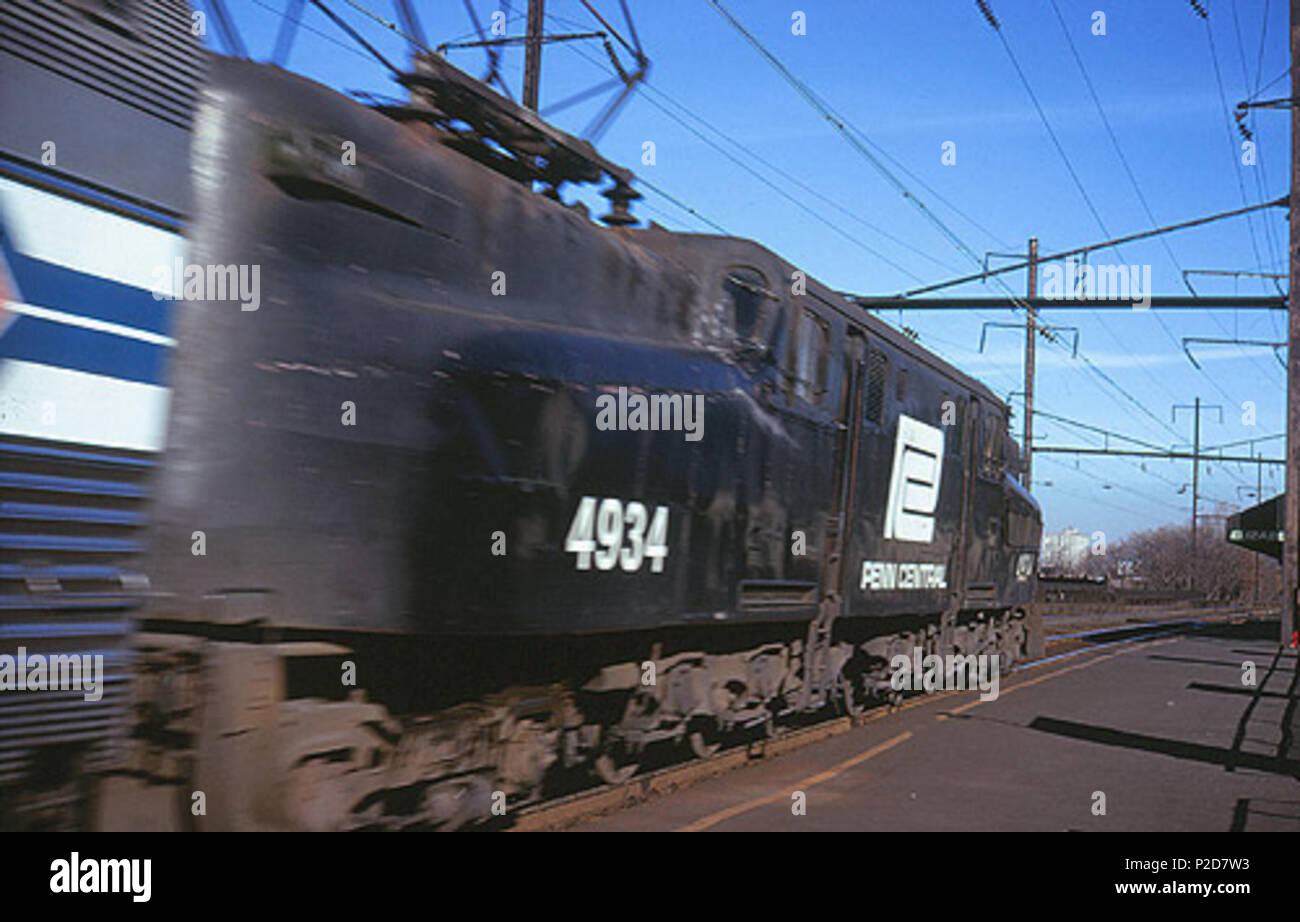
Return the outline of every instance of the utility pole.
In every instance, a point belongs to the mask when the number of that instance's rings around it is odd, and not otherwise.
[[[1300,288],[1300,155],[1300,112],[1293,103],[1300,93],[1300,16],[1300,0],[1290,0],[1291,95],[1291,169],[1289,235],[1290,274],[1288,296],[1289,332],[1288,366],[1285,507],[1283,531],[1283,597],[1280,642],[1294,645],[1296,638],[1297,612],[1297,581],[1300,576],[1300,558],[1297,540],[1300,535],[1300,311],[1295,300]]]
[[[1223,420],[1223,408],[1219,405],[1203,405],[1200,398],[1196,397],[1193,405],[1175,405],[1171,412],[1171,421],[1176,421],[1178,409],[1194,410],[1194,424],[1192,461],[1193,465],[1192,482],[1191,543],[1193,581],[1194,585],[1197,559],[1199,480],[1201,414],[1202,408],[1218,410],[1220,424]],[[1294,1],[1300,4],[1300,0]]]
[[[1252,555],[1254,566],[1254,574],[1252,598],[1252,604],[1257,607],[1259,602],[1260,558],[1262,554],[1256,553]],[[1262,494],[1262,463],[1257,463],[1257,487],[1255,497],[1258,505],[1263,503]]]
[[[1193,568],[1194,574],[1197,560],[1198,510],[1200,419],[1200,399],[1198,396],[1195,400],[1194,440],[1193,449],[1192,510],[1191,527],[1191,544]]]
[[[1029,303],[1026,314],[1026,344],[1025,348],[1024,387],[1025,395],[1023,429],[1023,452],[1024,456],[1023,485],[1028,492],[1032,489],[1032,454],[1036,332],[1036,311],[1032,304],[1037,295],[1038,241],[1037,237],[1030,237],[1028,243],[1028,282],[1027,287]]]
[[[538,110],[543,28],[544,24],[544,0],[528,0],[526,43],[526,54],[523,95],[523,105],[534,111]]]

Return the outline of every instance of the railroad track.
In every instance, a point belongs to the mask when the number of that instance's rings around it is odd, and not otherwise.
[[[697,758],[640,775],[619,784],[596,787],[527,807],[517,813],[508,831],[554,831],[568,828],[588,818],[607,814],[656,797],[660,797],[761,760],[770,759],[944,697],[971,694],[967,689],[916,694],[893,706],[881,705],[856,716],[836,716],[803,728],[784,730],[769,738],[730,748],[705,758]],[[1011,675],[1093,651],[1124,644],[1146,641],[1212,624],[1276,614],[1274,610],[1237,606],[1217,609],[1195,609],[1161,612],[1124,612],[1051,615],[1054,627],[1069,619],[1077,620],[1126,617],[1124,623],[1046,635],[1047,655],[1012,668]],[[1140,615],[1164,615],[1146,620],[1131,620]]]

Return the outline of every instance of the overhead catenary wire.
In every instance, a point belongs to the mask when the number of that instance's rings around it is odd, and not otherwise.
[[[1233,167],[1233,172],[1243,204],[1248,202],[1245,186],[1241,174],[1241,163],[1238,157],[1237,147],[1232,130],[1232,118],[1230,114],[1210,18],[1206,9],[1197,7],[1197,13],[1205,23],[1206,34],[1218,92],[1224,118],[1224,126]],[[1247,221],[1251,244],[1257,265],[1264,265],[1259,249],[1253,221],[1248,215]],[[1222,331],[1232,335],[1218,319],[1214,318]],[[1252,357],[1253,361],[1259,366],[1259,359]]]
[[[1113,483],[1110,479],[1081,467],[1076,467],[1050,455],[1044,455],[1040,460],[1046,463],[1117,489],[1122,489],[1133,494],[1139,500],[1155,506],[1159,506],[1163,510],[1173,510],[1181,513],[1185,512],[1184,506],[1169,499],[1161,499],[1156,496]],[[1122,506],[1108,501],[1098,496],[1094,492],[1086,495],[1075,494],[1077,498],[1084,499],[1091,503],[1098,503],[1112,507],[1128,513],[1133,513],[1132,505]]]
[[[876,257],[901,273],[920,282],[920,277],[849,233],[743,161],[663,104],[643,93],[643,99],[775,192],[853,244]],[[925,252],[855,214],[817,191],[793,175],[772,163],[711,124],[671,97],[647,83],[642,89],[654,97],[661,98],[707,128],[763,166],[809,195],[837,209],[853,220],[916,254],[940,265],[944,265]],[[605,72],[610,71],[576,46],[568,45],[569,50]],[[563,25],[565,20],[547,15]]]
[[[1265,0],[1264,10],[1262,15],[1261,30],[1257,53],[1255,89],[1252,97],[1257,97],[1261,91],[1259,84],[1262,78],[1264,49],[1267,35],[1271,0]]]
[[[1109,240],[1112,236],[1050,122],[1029,80],[1001,26],[984,0],[976,1],[997,35],[1061,160],[1102,233]],[[1102,106],[1057,6],[1056,0],[1051,0],[1061,27],[1108,134],[1141,201],[1152,224],[1158,224],[1143,195]],[[1165,334],[1177,348],[1179,342],[1163,318],[1156,314],[1155,320]],[[1232,399],[1217,381],[1201,368],[1200,372],[1225,399]],[[1093,312],[1093,316],[1116,342],[1126,349],[1114,331]],[[1160,240],[1177,268],[1182,269],[1173,254],[1164,235],[1159,235]],[[1111,245],[1122,264],[1126,262],[1117,241]],[[1231,335],[1217,318],[1212,318],[1226,334]],[[1147,369],[1148,376],[1155,380]]]
[[[732,27],[827,121],[911,204],[916,208],[964,255],[974,264],[982,267],[983,263],[962,239],[872,153],[859,139],[864,136],[860,129],[850,127],[846,119],[840,116],[814,91],[791,71],[718,0],[706,0]],[[1126,405],[1137,409],[1162,427],[1173,431],[1166,423],[1080,351],[1076,356],[1091,372],[1124,398]],[[1025,302],[999,279],[999,284],[1013,303],[1021,310],[1026,310]],[[1046,329],[1040,327],[1040,333],[1060,349],[1066,348],[1059,338]]]
[[[1107,134],[1139,201],[1153,229],[1159,229],[1159,224],[1126,155],[1075,44],[1070,34],[1057,0],[1051,0],[1052,6],[1061,29]],[[1182,278],[1186,281],[1186,275],[1180,262],[1174,253],[1166,235],[1160,234],[1157,238]],[[1197,369],[1225,399],[1232,399],[1223,388],[1205,369],[1198,366]],[[1154,318],[1165,334],[1176,347],[1179,341],[1162,317],[1155,313]],[[1148,376],[1170,396],[1175,396],[1168,386],[1157,380],[1150,370],[1144,368]],[[1103,324],[1103,328],[1118,342],[1118,336],[1109,325]],[[1259,197],[1263,198],[1263,190],[1261,186]]]
[[[1165,451],[1164,446],[1058,414],[1036,408],[1034,412],[1035,417],[1053,421],[1082,433],[1078,438],[1095,443],[1100,436],[1103,446],[1107,446],[1112,439],[1157,451]],[[1150,476],[1176,488],[1177,484],[1153,471],[1143,462],[1118,455],[1116,459],[1134,466],[1141,473]],[[1202,446],[1202,454],[1211,449]]]
[[[664,112],[684,127],[735,162],[735,158],[731,156],[672,113],[656,103],[655,97],[660,98],[717,135],[756,161],[819,200],[844,213],[857,222],[871,229],[904,247],[951,271],[951,267],[945,265],[928,254],[866,221],[833,200],[821,194],[791,174],[768,161],[746,146],[737,141],[675,99],[655,87],[647,81],[642,86],[641,99]],[[575,45],[566,45],[572,53],[605,72],[609,72],[607,68]],[[565,17],[549,13],[546,17],[561,26],[571,27],[576,24]],[[744,164],[738,164],[755,176],[771,187],[771,183]],[[924,338],[928,344],[938,340],[927,333]],[[887,159],[891,159],[888,153],[877,148],[877,152]],[[962,213],[953,204],[947,203],[955,212]],[[975,223],[992,236],[992,232]],[[863,138],[864,142],[870,144],[870,139]]]
[[[296,28],[301,28],[334,45],[369,62],[373,62],[373,57],[352,44],[342,41],[320,29],[314,27],[304,22],[302,13],[296,18],[291,18],[286,10],[276,8],[263,0],[250,0],[257,6],[278,17],[291,21]]]
[[[1124,168],[1153,227],[1157,227],[1158,223],[1139,185],[1107,116],[1063,18],[1056,0],[1051,0],[1058,22],[1104,126]],[[1106,236],[1110,235],[1073,168],[1028,82],[1027,78],[1011,51],[1009,43],[998,28],[1003,45],[1011,59],[1057,149]],[[1128,348],[1111,326],[1102,322],[1096,311],[1091,311],[1093,317],[1122,350],[1128,352]],[[1181,272],[1181,268],[1168,243],[1167,238],[1162,235],[1159,239],[1173,263]],[[1149,369],[1143,367],[1143,371],[1157,386],[1174,396],[1167,386],[1153,375]],[[1157,315],[1156,320],[1165,327],[1163,319]],[[1172,337],[1172,333],[1166,328],[1166,333]],[[1121,253],[1116,245],[1116,254]]]
[[[1240,173],[1241,166],[1237,154],[1237,149],[1232,130],[1232,119],[1228,105],[1211,22],[1206,9],[1197,9],[1198,13],[1205,23],[1205,29],[1214,73],[1224,119],[1224,127],[1230,152],[1230,156],[1234,166],[1233,172],[1243,204],[1248,202],[1245,186]],[[1253,251],[1257,263],[1262,263],[1253,222],[1248,215],[1247,222]]]
[[[859,138],[847,128],[845,122],[806,84],[797,77],[769,50],[718,0],[707,0],[788,83],[866,159],[870,162],[894,189],[922,213],[933,226],[961,252],[976,264],[982,264],[981,260],[923,201],[913,194]]]
[[[1251,86],[1242,38],[1240,22],[1236,4],[1231,5],[1236,45],[1241,66],[1243,92],[1248,92]],[[1268,253],[1273,256],[1278,253],[1277,242],[1275,238],[1272,225],[1266,215],[1262,221]],[[1256,151],[1256,163],[1259,168],[1253,172],[1257,192],[1262,199],[1266,185],[1263,160]],[[1252,138],[1255,137],[1256,117],[1255,110],[1248,110],[1251,123]],[[1267,26],[1267,9],[1265,15],[1265,30]],[[1261,41],[1261,55],[1263,46]]]
[[[1107,228],[1085,186],[1079,176],[1045,113],[998,20],[994,17],[985,0],[977,0],[978,5],[993,28],[1036,111],[1053,145],[1066,168],[1076,188],[1090,212],[1106,238],[1111,238],[1111,234]],[[1113,246],[1119,256],[1118,244]]]
[[[638,177],[638,182],[677,207],[687,212],[706,225],[724,235],[729,235],[728,231],[718,223],[705,216],[696,209],[682,201],[643,177]]]
[[[733,161],[736,159],[658,103],[653,97],[657,96],[676,108],[767,168],[817,199],[845,214],[857,223],[861,224],[949,271],[953,271],[951,267],[862,218],[833,200],[821,194],[801,180],[762,157],[751,149],[737,141],[672,97],[645,81],[642,85],[643,92],[640,97],[649,104],[659,109]],[[565,45],[570,51],[608,74],[608,68],[585,53],[575,45]],[[547,18],[564,27],[572,27],[575,23],[565,17],[548,13]],[[773,186],[768,180],[744,164],[737,164],[786,197],[785,191]],[[927,333],[923,338],[928,344],[938,340]],[[842,231],[818,215],[821,220],[843,235]],[[915,278],[910,272],[899,267],[901,271]],[[977,315],[984,318],[983,311]]]

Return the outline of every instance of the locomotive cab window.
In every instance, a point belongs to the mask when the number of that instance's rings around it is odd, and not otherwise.
[[[981,475],[988,478],[997,478],[1001,476],[1004,457],[1003,449],[1004,423],[1002,415],[990,409],[984,414],[982,422],[982,432]]]
[[[765,278],[755,270],[747,268],[732,268],[723,276],[723,289],[728,297],[731,309],[731,320],[736,340],[744,342],[761,342],[764,338],[765,329],[764,318],[768,312],[766,303],[772,296],[768,290]]]
[[[1023,473],[1023,464],[1018,445],[1012,437],[1009,436],[1004,439],[1003,445],[1003,449],[1005,469],[1018,478]]]
[[[825,392],[830,333],[828,325],[811,310],[804,309],[799,315],[799,325],[796,337],[796,358],[794,372],[794,395],[808,404],[819,404]]]

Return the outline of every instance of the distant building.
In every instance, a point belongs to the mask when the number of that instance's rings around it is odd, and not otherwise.
[[[1043,534],[1040,558],[1040,574],[1050,576],[1085,576],[1085,569],[1090,547],[1089,537],[1073,527],[1068,527],[1059,532]]]

